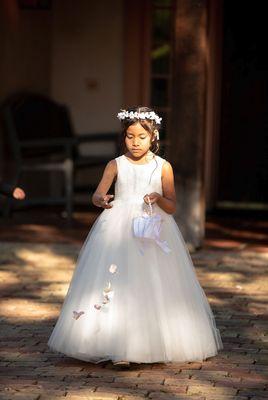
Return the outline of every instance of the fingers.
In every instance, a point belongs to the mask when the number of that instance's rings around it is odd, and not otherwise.
[[[143,199],[148,205],[149,202],[149,198],[148,200],[149,195],[147,193],[143,198]]]
[[[106,209],[107,208],[112,208],[113,206],[107,202],[102,202],[101,205],[101,207]]]
[[[109,204],[106,204],[102,205],[102,208],[107,209],[109,209],[113,207],[113,206]]]
[[[103,195],[103,200],[108,201],[115,196],[113,195],[105,195],[104,197]]]
[[[153,195],[154,194],[150,195],[146,194],[143,198],[145,202],[145,203],[149,205],[149,201],[150,199],[150,203],[153,204],[157,202],[157,196]]]
[[[112,208],[112,205],[108,203],[109,200],[115,196],[113,195],[105,195],[101,201],[101,206],[104,208]]]
[[[150,203],[153,204],[156,202],[156,198],[150,198]],[[148,204],[149,204],[149,203],[148,202]]]
[[[149,204],[149,202],[152,203],[156,202],[155,201],[155,197],[150,195],[146,194],[143,198],[146,203]]]

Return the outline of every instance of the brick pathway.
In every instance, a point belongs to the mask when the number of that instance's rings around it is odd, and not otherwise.
[[[192,254],[199,280],[208,297],[224,342],[224,349],[219,355],[201,363],[145,364],[133,364],[127,369],[114,366],[110,361],[95,365],[50,352],[46,344],[56,320],[71,278],[74,264],[80,245],[74,243],[54,245],[50,243],[42,244],[32,243],[0,242],[0,314],[1,324],[0,399],[42,400],[63,398],[70,399],[115,399],[119,400],[132,399],[179,399],[216,400],[220,399],[259,400],[268,398],[268,388],[267,279],[268,252],[265,248],[261,251],[241,247],[233,251],[204,249]]]

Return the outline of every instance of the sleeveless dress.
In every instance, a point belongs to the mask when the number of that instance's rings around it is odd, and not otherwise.
[[[124,360],[137,363],[201,361],[218,353],[223,347],[220,333],[216,326],[214,316],[204,292],[198,281],[191,258],[183,238],[173,216],[162,210],[157,204],[153,204],[153,212],[162,216],[162,227],[159,240],[143,240],[133,234],[133,219],[142,215],[148,206],[143,199],[144,195],[153,192],[162,193],[161,173],[165,159],[157,155],[147,164],[134,164],[124,155],[115,158],[117,165],[117,174],[114,200],[110,202],[114,207],[102,211],[95,221],[80,252],[60,314],[47,344],[51,350],[62,353],[74,358],[95,363],[109,360],[116,361]]]

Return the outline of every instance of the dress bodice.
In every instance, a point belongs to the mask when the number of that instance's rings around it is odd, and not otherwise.
[[[149,162],[145,164],[135,164],[129,160],[124,154],[114,159],[117,161],[117,178],[115,184],[115,200],[119,200],[139,202],[143,202],[143,198],[146,193],[156,192],[162,195],[162,181],[161,179],[163,163],[167,160],[157,155]]]

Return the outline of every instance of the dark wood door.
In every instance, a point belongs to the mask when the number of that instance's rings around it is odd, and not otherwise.
[[[236,2],[229,0],[225,0],[223,13],[223,46],[221,128],[220,132],[217,201],[217,207],[254,208],[268,208],[268,78],[267,35],[267,16],[264,3],[260,1],[254,2]]]

